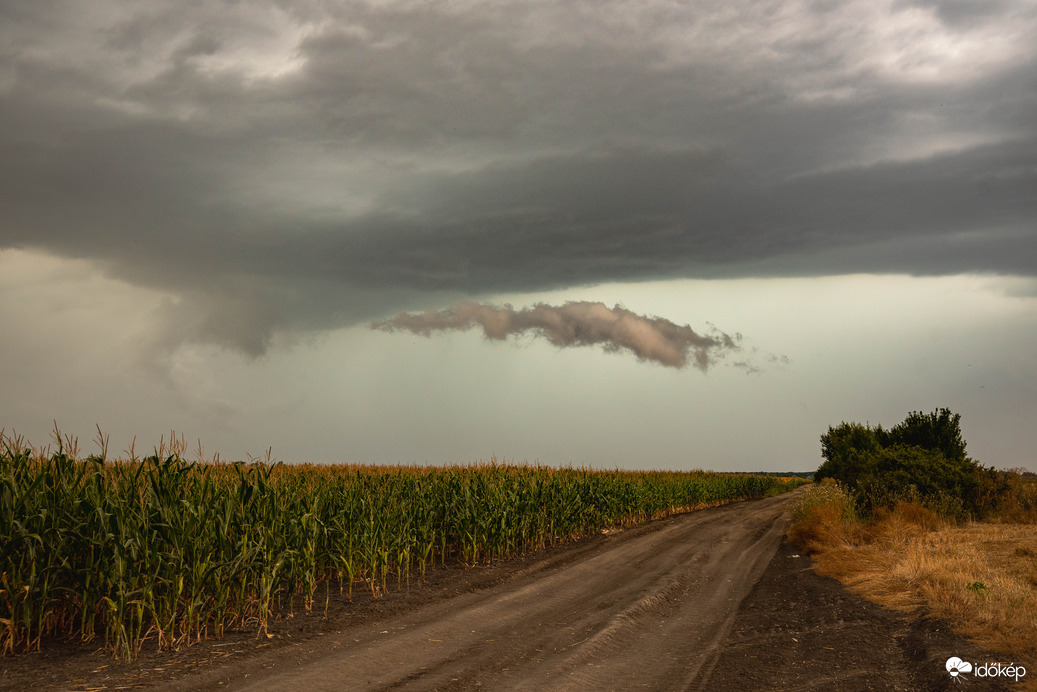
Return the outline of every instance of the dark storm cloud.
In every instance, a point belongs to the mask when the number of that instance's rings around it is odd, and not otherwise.
[[[30,247],[62,256],[92,258],[111,275],[170,292],[165,340],[210,340],[262,354],[274,333],[327,329],[466,295],[551,289],[615,280],[883,271],[931,274],[974,272],[1037,274],[1037,13],[1030,3],[903,2],[789,3],[606,4],[589,13],[575,3],[347,3],[330,10],[322,3],[166,3],[137,3],[8,2],[0,10],[0,247]]]
[[[933,11],[943,21],[952,26],[964,26],[973,25],[977,22],[1003,17],[1006,13],[1010,12],[1014,4],[1011,0],[990,0],[983,2],[974,2],[970,0],[903,0],[896,5],[903,8],[915,7]]]

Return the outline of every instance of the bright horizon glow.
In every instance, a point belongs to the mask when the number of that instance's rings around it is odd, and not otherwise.
[[[290,462],[405,464],[472,463],[491,459],[561,466],[734,470],[811,470],[820,463],[818,436],[844,419],[892,426],[910,411],[946,407],[960,414],[971,456],[990,466],[1037,468],[1031,453],[1037,438],[1029,424],[1037,414],[1037,366],[1012,350],[1013,343],[1037,343],[1037,302],[1028,279],[966,275],[928,278],[864,275],[815,278],[696,280],[609,284],[550,292],[488,295],[479,301],[523,305],[593,299],[703,329],[709,322],[725,332],[743,332],[743,349],[707,372],[666,368],[592,347],[560,349],[530,337],[492,343],[475,331],[423,337],[374,331],[364,324],[313,334],[254,359],[220,347],[187,344],[165,354],[148,337],[163,332],[161,305],[170,298],[106,278],[84,261],[59,259],[24,250],[0,253],[0,346],[7,355],[0,368],[7,394],[0,406],[2,424],[38,445],[48,443],[53,419],[87,451],[97,423],[111,438],[111,451],[122,452],[136,435],[138,450],[150,450],[171,428],[227,460],[260,455],[272,445],[274,457]],[[747,357],[761,372],[748,374],[733,363]],[[38,323],[39,314],[60,315],[51,323]]]

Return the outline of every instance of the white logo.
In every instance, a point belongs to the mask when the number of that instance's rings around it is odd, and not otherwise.
[[[1012,664],[993,663],[977,664],[974,669],[974,665],[958,657],[954,656],[947,660],[945,666],[947,671],[956,680],[960,674],[973,673],[978,678],[996,678],[1000,677],[1011,678],[1018,682],[1027,672],[1024,666]]]
[[[950,657],[946,663],[946,668],[952,677],[956,677],[961,673],[971,673],[973,669],[972,664],[957,657]]]

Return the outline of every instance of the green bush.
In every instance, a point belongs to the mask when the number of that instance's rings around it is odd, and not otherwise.
[[[862,511],[871,511],[880,506],[890,507],[901,501],[918,501],[945,516],[961,519],[994,508],[1007,487],[997,472],[982,466],[966,455],[966,444],[960,431],[960,416],[944,408],[931,413],[911,412],[903,422],[889,429],[844,422],[821,436],[823,463],[816,472],[815,479],[831,478],[841,482],[858,495]]]
[[[886,432],[880,440],[884,446],[898,445],[906,447],[916,447],[939,452],[950,461],[959,463],[967,460],[966,445],[960,430],[960,414],[954,414],[947,409],[941,408],[929,414],[918,412],[911,412],[904,421]]]
[[[821,436],[822,454],[825,461],[815,474],[815,482],[819,482],[824,478],[831,478],[841,481],[851,487],[856,487],[860,476],[868,474],[873,464],[873,458],[882,448],[881,437],[884,433],[881,427],[873,428],[857,423],[844,422],[835,428],[829,427],[828,433]]]
[[[977,511],[981,478],[980,469],[971,461],[951,461],[938,451],[917,446],[894,445],[880,450],[871,457],[869,471],[859,479],[856,487],[861,496],[863,508],[867,511],[879,506],[892,506],[901,501],[920,502],[946,516],[962,520],[967,513]]]

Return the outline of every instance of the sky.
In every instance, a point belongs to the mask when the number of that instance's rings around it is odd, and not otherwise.
[[[174,429],[200,456],[242,459],[266,453],[287,462],[443,464],[496,460],[605,468],[812,470],[821,463],[819,436],[842,420],[894,425],[910,412],[946,407],[960,414],[969,454],[988,466],[1037,469],[1037,3],[1032,0],[477,0],[436,1],[4,0],[0,2],[0,427],[45,445],[55,422],[91,454],[97,426],[110,437],[110,453],[149,451]]]

